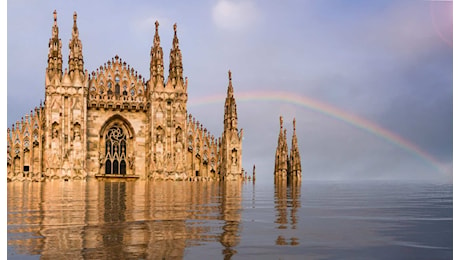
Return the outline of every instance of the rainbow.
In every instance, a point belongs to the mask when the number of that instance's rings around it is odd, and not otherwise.
[[[353,126],[359,129],[372,134],[395,145],[421,159],[426,162],[436,170],[442,173],[447,173],[447,171],[438,160],[414,144],[394,133],[370,121],[347,112],[330,105],[297,93],[278,91],[248,91],[235,93],[236,102],[259,101],[272,101],[285,102],[303,107],[341,121],[345,123]],[[223,103],[225,99],[226,95],[213,95],[195,99],[191,99],[189,104],[192,106],[197,106],[215,103]]]

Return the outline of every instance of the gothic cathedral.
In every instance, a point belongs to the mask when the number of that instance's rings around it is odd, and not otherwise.
[[[147,81],[117,55],[91,73],[84,69],[83,51],[77,24],[77,16],[74,12],[72,34],[69,44],[68,68],[63,71],[62,64],[61,42],[57,22],[57,15],[55,10],[51,37],[49,41],[48,65],[46,69],[45,84],[45,102],[20,121],[7,130],[7,177],[9,181],[20,180],[43,181],[53,179],[120,178],[134,178],[158,180],[238,180],[242,178],[242,129],[238,129],[238,122],[236,105],[230,71],[227,95],[225,102],[224,129],[221,137],[216,138],[187,112],[187,93],[188,79],[183,77],[182,56],[177,35],[177,28],[174,24],[174,34],[169,61],[169,73],[166,79],[164,74],[163,53],[158,32],[159,23],[155,22],[155,33],[150,53],[150,77]]]

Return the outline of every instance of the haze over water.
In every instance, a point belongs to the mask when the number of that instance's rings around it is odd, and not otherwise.
[[[199,259],[377,259],[451,259],[453,250],[452,184],[372,182],[325,182],[305,180],[301,183],[227,182],[110,182],[86,181],[63,182],[59,181],[39,183],[21,182],[8,182],[8,259],[17,259]]]

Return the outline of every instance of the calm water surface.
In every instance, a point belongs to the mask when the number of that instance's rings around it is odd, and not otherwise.
[[[24,182],[8,183],[8,259],[15,259],[252,259],[452,259],[453,245],[452,184],[418,184],[377,182],[345,183],[304,181],[300,184],[282,183],[271,184],[247,182],[243,183],[185,182],[109,182],[87,181],[34,183]]]

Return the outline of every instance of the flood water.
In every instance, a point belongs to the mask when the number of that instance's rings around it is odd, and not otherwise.
[[[301,183],[278,183],[228,182],[224,183],[210,182],[104,182],[94,181],[57,181],[41,183],[15,182],[7,184],[8,247],[7,254],[10,259],[231,259],[453,259],[453,192],[451,184],[422,184],[379,182],[360,182],[352,183],[305,181]]]

